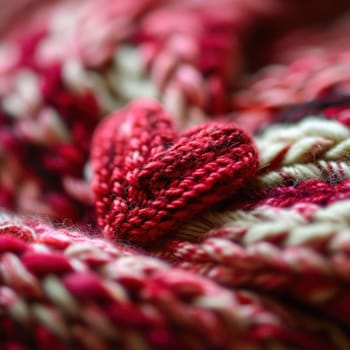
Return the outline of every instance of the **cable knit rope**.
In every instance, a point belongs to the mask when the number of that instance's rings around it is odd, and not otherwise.
[[[272,349],[269,344],[275,344],[284,348],[291,346],[315,346],[326,350],[328,345],[338,349],[345,349],[349,342],[339,329],[295,313],[297,319],[285,318],[282,310],[278,311],[277,304],[267,303],[252,294],[241,292],[229,292],[200,277],[170,267],[161,261],[139,255],[132,251],[97,238],[89,238],[77,232],[60,229],[54,229],[46,224],[31,219],[20,220],[3,214],[0,221],[0,276],[2,283],[0,290],[0,325],[7,328],[1,339],[2,348],[41,349],[67,349],[71,346],[81,349],[106,349],[116,346],[127,349],[199,348],[204,349],[214,348],[225,349],[229,346],[253,346],[259,342]],[[314,330],[323,329],[322,339],[313,334]],[[301,326],[297,326],[296,319]]]
[[[350,216],[349,212],[350,204],[350,200],[343,200],[335,203],[323,208],[310,204],[304,204],[296,205],[290,209],[286,209],[267,206],[262,206],[250,211],[244,211],[240,210],[208,214],[205,220],[198,222],[198,225],[194,222],[181,229],[178,234],[184,234],[188,237],[192,237],[192,239],[199,239],[205,233],[215,227],[230,226],[248,229],[250,227],[256,227],[257,231],[261,227],[259,224],[265,222],[275,222],[277,227],[279,222],[284,227],[290,227],[285,233],[287,235],[293,227],[306,226],[311,229],[315,225],[315,231],[311,231],[316,238],[318,233],[317,228],[329,221],[337,227],[342,229],[346,228],[350,221]],[[246,237],[251,237],[246,235],[237,237],[239,240],[243,239],[243,243],[253,242]],[[285,241],[283,238],[283,244],[287,245],[293,241]],[[303,235],[299,235],[295,233],[298,237],[303,237]],[[304,236],[307,239],[314,237]],[[308,244],[308,239],[303,244]]]
[[[236,192],[242,183],[254,175],[257,167],[257,158],[256,151],[249,138],[243,131],[233,126],[212,123],[188,131],[177,138],[173,132],[170,119],[154,101],[138,101],[122,111],[106,119],[98,128],[94,136],[92,148],[92,161],[95,173],[94,180],[94,187],[99,224],[107,237],[142,243],[151,241],[176,227],[180,220],[186,220],[202,210],[222,201]]]
[[[277,171],[272,171],[259,177],[257,182],[258,186],[270,188],[283,183],[286,184],[297,184],[303,181],[312,179],[325,180],[332,184],[335,184],[343,180],[350,179],[350,164],[344,161],[338,162],[329,161],[329,162],[320,160],[313,163],[300,164],[296,164],[292,166],[286,166]]]
[[[305,302],[314,304],[341,319],[348,325],[348,290],[350,286],[349,255],[349,223],[350,201],[340,201],[325,208],[320,208],[311,204],[298,205],[288,210],[265,206],[260,206],[252,211],[237,211],[209,214],[199,222],[194,222],[178,231],[178,236],[190,240],[199,240],[199,244],[183,241],[170,242],[157,253],[171,260],[176,260],[179,266],[202,273],[222,283],[237,286],[247,286],[288,293]]]
[[[326,180],[333,184],[349,178],[350,174],[349,164],[347,160],[350,148],[349,138],[350,134],[348,128],[335,121],[309,117],[296,124],[289,126],[273,126],[257,138],[257,145],[260,152],[260,172],[263,174],[259,176],[258,182],[261,187],[272,187],[284,182],[296,184],[306,180],[313,179]]]
[[[273,167],[280,165],[291,165],[319,160],[325,160],[329,161],[344,160],[349,152],[350,148],[349,143],[350,132],[348,128],[334,121],[311,117],[302,120],[299,124],[276,126],[269,127],[260,137],[257,137],[257,143],[260,153],[260,168]]]

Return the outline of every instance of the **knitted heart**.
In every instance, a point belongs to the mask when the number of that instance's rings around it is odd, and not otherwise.
[[[94,135],[92,145],[92,162],[94,173],[93,187],[95,194],[95,200],[99,223],[105,236],[112,239],[118,239],[140,244],[148,243],[175,228],[198,213],[232,196],[242,184],[254,175],[258,166],[257,152],[250,138],[240,129],[235,126],[216,123],[209,123],[190,130],[177,137],[172,125],[171,119],[155,101],[139,100],[104,120],[97,129]]]

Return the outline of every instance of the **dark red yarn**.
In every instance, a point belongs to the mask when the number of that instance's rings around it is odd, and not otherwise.
[[[331,184],[325,181],[317,180],[308,180],[293,186],[294,185],[283,185],[268,189],[263,188],[253,189],[246,186],[242,188],[228,205],[229,209],[240,209],[249,210],[264,205],[283,208],[287,208],[299,203],[310,203],[322,206],[326,206],[341,200],[350,199],[350,180],[345,180],[336,184]]]
[[[235,126],[216,123],[211,123],[191,129],[176,138],[169,117],[155,101],[139,101],[110,117],[100,125],[94,135],[92,147],[92,160],[95,174],[94,187],[99,223],[106,237],[119,239],[142,244],[152,241],[203,210],[209,208],[231,196],[241,185],[255,174],[258,166],[257,152],[250,138],[240,129]]]
[[[229,291],[200,276],[173,268],[163,262],[139,254],[120,245],[98,239],[92,239],[74,231],[60,230],[36,221],[18,222],[18,226],[8,217],[6,228],[2,227],[0,238],[0,253],[4,285],[0,286],[0,312],[0,325],[2,332],[0,339],[0,349],[59,349],[91,349],[91,341],[97,341],[101,349],[131,349],[129,332],[151,349],[226,349],[243,348],[261,342],[264,346],[273,341],[292,347],[303,348],[315,348],[325,350],[332,348],[333,343],[327,334],[317,336],[298,313],[285,315],[285,310],[266,298],[254,296],[242,291]],[[15,311],[15,305],[22,305],[28,310],[41,312],[60,325],[69,324],[69,328],[62,331],[70,338],[67,342],[57,328],[34,319],[26,323],[26,315]],[[54,281],[59,291],[47,287]],[[17,317],[11,317],[12,310]]]

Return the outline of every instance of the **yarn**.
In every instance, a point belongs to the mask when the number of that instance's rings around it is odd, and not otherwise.
[[[174,124],[180,129],[208,119],[211,106],[220,102],[234,78],[231,73],[231,58],[240,56],[235,37],[250,32],[262,17],[270,17],[277,12],[276,1],[270,1],[265,4],[228,0],[218,2],[213,10],[210,1],[177,2],[148,0],[112,3],[104,0],[74,1],[66,0],[50,6],[44,6],[13,28],[9,29],[2,42],[0,51],[1,91],[1,143],[12,149],[3,158],[1,172],[10,174],[0,181],[4,196],[2,205],[11,210],[58,219],[67,219],[84,224],[94,222],[93,214],[86,215],[85,209],[92,201],[88,156],[92,134],[98,120],[136,98],[149,96],[160,99],[168,110],[175,112]],[[166,18],[175,14],[184,15],[197,27],[196,31],[189,30],[186,35],[172,35],[176,20],[170,23]],[[163,55],[178,62],[176,73],[167,78],[166,87],[157,83],[162,70]],[[197,54],[192,59],[182,57],[183,53],[189,54],[191,45]],[[160,31],[154,30],[157,26],[165,27],[166,37],[159,37]],[[148,53],[151,47],[158,47],[151,59]],[[226,102],[216,112],[220,113],[228,106]],[[233,9],[232,14],[227,17],[228,9]],[[33,169],[28,175],[28,168]]]
[[[74,0],[39,2],[26,1],[9,3],[1,15],[0,38],[0,350],[47,349],[58,350],[221,349],[350,349],[350,260],[349,71],[349,17],[333,18],[349,7],[346,1],[316,2],[237,0],[202,1],[192,0],[142,0],[138,1]]]
[[[248,136],[241,130],[235,127],[216,123],[206,124],[186,132],[177,138],[172,130],[171,120],[158,105],[151,101],[138,101],[120,112],[104,120],[95,133],[92,145],[92,163],[95,176],[94,181],[95,200],[99,223],[106,237],[122,239],[133,242],[142,243],[153,241],[167,231],[175,229],[179,222],[187,220],[198,213],[233,195],[246,180],[254,176],[258,163],[256,150]]]
[[[252,122],[251,130],[255,131],[277,120],[281,122],[285,120],[293,122],[314,114],[328,114],[326,109],[337,110],[333,117],[346,123],[346,111],[348,111],[348,88],[349,72],[348,59],[349,51],[346,43],[349,35],[348,16],[325,29],[301,29],[295,32],[289,33],[280,39],[270,51],[271,59],[275,64],[267,66],[241,82],[241,88],[233,93],[232,98],[233,112],[232,119],[238,123],[251,116],[255,118]],[[341,117],[341,111],[345,113]]]
[[[1,252],[1,328],[6,331],[1,338],[2,347],[7,350],[17,346],[24,349],[52,347],[58,349],[78,348],[83,349],[106,349],[118,346],[122,348],[183,349],[197,348],[202,349],[216,348],[223,349],[229,346],[253,346],[258,341],[267,345],[271,343],[287,346],[318,346],[325,349],[330,346],[346,347],[348,343],[344,334],[326,322],[321,323],[299,312],[285,316],[279,305],[251,293],[240,291],[228,291],[194,274],[172,268],[165,263],[153,258],[143,256],[134,251],[99,238],[90,238],[78,232],[54,228],[40,221],[20,219],[3,215],[1,222],[0,248]],[[320,337],[313,335],[313,326],[326,332]]]
[[[189,224],[178,232],[178,238],[184,237],[185,241],[170,241],[155,254],[177,262],[176,265],[182,266],[208,276],[223,283],[235,286],[253,287],[278,293],[290,294],[306,303],[312,303],[348,323],[348,294],[347,289],[349,285],[348,257],[349,241],[347,230],[349,217],[349,201],[339,201],[323,209],[313,205],[300,203],[288,209],[282,209],[266,206],[260,206],[251,211],[238,211],[214,213],[208,215],[200,221]],[[194,241],[199,243],[185,242]]]
[[[271,189],[267,188],[258,188],[246,187],[241,190],[237,196],[238,199],[234,200],[229,204],[231,208],[251,209],[265,204],[277,207],[289,207],[298,203],[311,203],[323,206],[331,204],[340,200],[349,199],[350,195],[349,190],[350,183],[349,180],[344,180],[338,183],[331,184],[327,181],[314,180],[307,180],[294,185],[287,186],[287,185],[276,186]]]

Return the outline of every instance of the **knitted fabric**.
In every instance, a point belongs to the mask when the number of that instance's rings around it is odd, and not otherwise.
[[[107,237],[112,239],[116,237],[139,243],[155,240],[158,236],[176,228],[183,221],[187,221],[192,217],[207,208],[232,196],[245,180],[253,176],[258,166],[257,154],[252,142],[243,131],[234,126],[216,123],[209,123],[186,132],[176,139],[170,117],[164,114],[161,108],[150,101],[138,101],[125,110],[104,120],[95,132],[92,147],[92,159],[94,175],[95,202],[100,226]]]
[[[350,95],[349,16],[343,14],[348,1],[303,2],[284,0],[134,0],[71,0],[44,2],[14,1],[0,17],[0,350],[46,349],[59,350],[255,349],[350,349]]]

